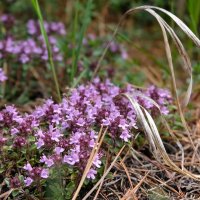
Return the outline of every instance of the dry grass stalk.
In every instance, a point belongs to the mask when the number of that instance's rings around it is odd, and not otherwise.
[[[170,127],[168,123],[162,114],[159,106],[155,101],[146,96],[141,93],[138,93],[134,95],[137,96],[141,96],[141,97],[146,99],[152,103],[158,110],[160,114],[160,116],[162,120],[163,125],[167,128],[168,131],[171,136],[176,142],[177,145],[181,151],[181,156],[182,154],[181,159],[182,157],[181,161],[182,159],[181,164],[183,170],[184,166],[184,150],[180,142],[176,136],[175,136]],[[134,99],[134,96],[133,97]]]
[[[132,200],[130,199],[136,200],[137,198],[135,195],[137,191],[142,184],[146,178],[148,174],[147,172],[146,174],[134,188],[128,190],[127,193],[119,200]]]
[[[196,180],[200,181],[200,175],[197,175],[192,173],[185,169],[180,169],[169,157],[166,151],[161,138],[158,131],[154,121],[150,114],[144,108],[139,105],[135,99],[131,97],[127,94],[124,94],[125,97],[128,98],[135,110],[138,118],[138,120],[142,126],[146,134],[149,141],[149,143],[152,149],[152,152],[155,158],[158,160],[159,160],[161,156],[162,158],[163,159],[165,164],[171,168],[172,170]]]
[[[126,166],[123,161],[119,163],[121,164],[121,165],[124,169],[130,184],[130,185],[133,190],[134,187],[133,186],[129,172]]]
[[[10,189],[10,190],[0,195],[0,199],[6,200],[15,189]]]
[[[105,135],[107,131],[107,127],[103,133],[103,126],[102,126],[98,134],[98,137],[89,158],[86,166],[82,176],[79,184],[73,196],[72,200],[75,200],[78,196],[82,186],[91,167],[96,156],[103,141]]]
[[[200,46],[200,41],[190,29],[177,17],[173,14],[166,10],[158,7],[152,6],[147,6],[142,6],[131,9],[126,12],[121,18],[113,34],[113,36],[111,40],[106,47],[101,57],[100,58],[94,73],[93,78],[96,74],[100,67],[102,61],[111,43],[118,32],[118,30],[127,15],[136,11],[146,11],[156,18],[161,28],[163,34],[166,53],[169,66],[171,73],[172,80],[173,84],[173,88],[175,93],[179,112],[180,114],[181,120],[188,136],[193,147],[193,150],[195,150],[195,147],[193,142],[191,138],[190,132],[184,117],[180,102],[179,101],[174,70],[173,64],[170,47],[168,40],[167,33],[169,33],[169,34],[173,40],[179,52],[184,64],[184,68],[189,76],[191,78],[190,79],[186,94],[185,94],[183,102],[182,103],[185,107],[188,103],[191,95],[192,89],[192,81],[193,83],[192,74],[192,69],[189,57],[182,44],[178,37],[173,30],[162,17],[155,12],[155,10],[162,11],[160,12],[164,13],[170,17],[181,29],[199,48]],[[197,153],[198,158],[199,157],[200,160],[200,158]]]
[[[98,196],[104,181],[104,180],[103,178],[96,193],[94,197],[94,200],[96,200]],[[104,173],[105,173],[107,168],[108,162],[108,160],[106,160],[106,163],[104,169]]]
[[[93,192],[101,183],[102,181],[108,174],[116,162],[118,158],[121,154],[125,147],[125,144],[120,150],[113,161],[112,162],[108,169],[106,171],[101,178],[95,185],[85,196],[82,200],[86,200]]]
[[[183,105],[187,105],[189,101],[191,95],[192,89],[192,81],[193,83],[192,76],[192,69],[190,60],[188,55],[183,46],[181,42],[171,27],[156,13],[152,10],[151,9],[147,9],[147,11],[153,15],[157,20],[160,25],[163,34],[164,40],[166,53],[170,69],[172,77],[172,79],[174,90],[176,97],[178,109],[180,114],[181,120],[188,136],[192,145],[194,151],[195,151],[195,147],[191,137],[189,129],[185,120],[179,99],[177,89],[175,76],[172,58],[171,51],[169,44],[167,35],[166,30],[168,31],[168,32],[171,36],[179,52],[184,63],[184,65],[189,74],[190,78],[189,86],[188,87],[185,98],[184,97]],[[198,154],[197,155],[199,158]]]

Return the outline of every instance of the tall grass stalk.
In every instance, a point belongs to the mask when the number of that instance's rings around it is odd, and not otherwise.
[[[198,29],[199,25],[198,27],[200,20],[200,1],[198,0],[188,0],[188,1],[187,5],[190,16],[191,22],[191,29],[196,33],[194,34],[199,35],[198,33]]]
[[[72,67],[70,73],[70,83],[72,83],[74,78],[74,65],[76,54],[76,35],[78,23],[78,9],[79,11],[78,6],[79,0],[76,0],[75,3],[74,8],[75,6],[75,16],[73,22],[73,27],[72,36],[73,48],[74,46],[72,53]]]
[[[103,181],[113,167],[123,151],[125,149],[126,145],[124,145],[120,150],[117,155],[116,155],[114,159],[107,170],[104,173],[101,177],[100,179],[94,186],[84,197],[82,200],[84,200],[88,199],[88,198],[96,189],[102,182],[102,179]]]
[[[48,58],[52,73],[53,77],[56,90],[57,96],[57,101],[61,102],[61,95],[60,93],[58,79],[56,73],[54,64],[53,59],[53,57],[50,45],[46,31],[44,26],[44,22],[40,7],[38,1],[39,0],[32,0],[32,3],[35,10],[39,19],[40,29],[46,45],[48,53]]]
[[[73,60],[72,64],[71,75],[70,80],[71,78],[71,84],[74,85],[73,83],[77,70],[77,66],[80,54],[80,53],[82,46],[84,36],[88,25],[90,21],[91,14],[92,8],[92,1],[94,0],[88,0],[86,6],[85,13],[83,17],[83,21],[78,38],[77,47],[74,51],[73,54]],[[77,24],[77,18],[76,20],[77,14],[75,14],[74,28]],[[77,7],[76,8],[77,10]],[[76,32],[76,29],[75,30]]]
[[[137,117],[138,121],[141,125],[144,131],[145,132],[151,148],[151,151],[156,159],[159,161],[161,156],[166,165],[170,167],[172,170],[196,180],[200,181],[200,175],[191,173],[191,172],[184,168],[184,167],[181,169],[172,161],[168,155],[163,143],[156,125],[155,122],[152,117],[147,110],[138,104],[134,97],[128,94],[124,94],[125,97],[129,100],[133,107],[136,112]],[[161,113],[162,120],[163,119],[162,123],[167,127],[168,130],[169,126],[168,123],[167,123]],[[160,112],[159,105],[158,107],[156,106],[159,110]],[[154,105],[156,105],[155,102]]]
[[[105,135],[107,131],[107,127],[104,132],[103,130],[103,126],[102,126],[98,134],[98,138],[96,139],[95,146],[93,148],[89,158],[86,166],[80,181],[78,186],[73,196],[72,200],[76,200],[78,196],[82,186],[90,169],[97,154],[98,153],[105,136]]]

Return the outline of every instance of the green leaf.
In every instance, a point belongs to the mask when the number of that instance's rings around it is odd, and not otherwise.
[[[15,190],[12,192],[12,196],[15,197],[21,192],[19,190]]]
[[[76,45],[78,45],[76,51],[74,48],[73,56],[73,60],[71,74],[71,80],[72,82],[76,74],[78,61],[79,59],[80,52],[82,47],[83,41],[84,36],[88,25],[90,21],[92,8],[93,6],[92,1],[94,0],[88,0],[86,5],[85,14],[83,17],[83,22],[80,32],[78,40],[78,44]],[[76,84],[78,84],[77,79],[75,83],[73,83],[72,84],[74,87],[76,82]],[[80,78],[81,80],[81,77]]]
[[[71,198],[72,194],[73,193],[75,189],[75,185],[74,182],[70,182],[66,187],[65,189],[66,191],[66,198],[69,199]]]
[[[198,0],[188,0],[188,3],[187,4],[190,16],[191,22],[191,27],[194,32],[198,35],[198,27],[200,20],[200,1]]]

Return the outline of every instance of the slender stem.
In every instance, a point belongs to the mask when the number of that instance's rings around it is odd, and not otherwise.
[[[85,13],[83,17],[83,22],[82,27],[81,27],[79,36],[77,49],[75,51],[75,55],[73,59],[72,69],[71,78],[72,79],[74,79],[75,76],[77,71],[77,66],[79,58],[80,53],[82,46],[83,42],[82,42],[88,25],[90,20],[90,16],[92,8],[92,1],[94,0],[88,0],[86,6]],[[74,84],[72,83],[71,83],[72,85]]]
[[[75,65],[76,49],[76,35],[78,20],[78,1],[80,0],[77,0],[75,3],[75,16],[73,24],[73,30],[72,34],[73,46],[72,59],[73,59],[71,71],[70,76],[70,83],[72,83],[75,75],[75,71],[74,67]]]
[[[61,99],[61,95],[60,93],[58,81],[56,73],[54,64],[53,59],[53,57],[50,45],[46,31],[44,27],[44,23],[42,15],[38,1],[39,0],[32,0],[32,3],[35,9],[39,19],[40,29],[42,34],[47,48],[48,54],[48,58],[52,73],[53,77],[56,90],[57,94],[57,99],[60,103]]]
[[[5,80],[2,84],[2,99],[6,98],[5,97],[6,86],[6,82]],[[3,64],[3,68],[6,76],[7,76],[8,70],[8,63],[5,61]]]

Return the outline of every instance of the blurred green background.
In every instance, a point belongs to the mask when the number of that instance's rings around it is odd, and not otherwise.
[[[61,93],[66,92],[66,88],[77,84],[90,79],[99,59],[119,21],[122,16],[127,10],[137,6],[150,5],[161,7],[173,13],[188,25],[197,36],[199,35],[200,9],[200,0],[171,0],[167,1],[159,0],[87,0],[38,0],[40,5],[43,17],[47,21],[59,21],[63,22],[67,31],[67,36],[58,40],[58,46],[64,56],[64,61],[61,63],[56,63],[56,68],[59,78],[59,82],[61,89]],[[128,59],[122,59],[118,53],[108,53],[103,62],[97,76],[107,77],[119,85],[124,84],[128,82],[137,85],[143,86],[147,84],[152,84],[170,87],[170,74],[166,59],[162,36],[159,26],[155,19],[146,12],[142,11],[130,15],[125,19],[116,36],[115,41],[119,44],[127,51]],[[19,83],[11,95],[10,91],[16,79],[11,83],[8,82],[5,91],[4,100],[22,104],[41,97],[47,97],[51,94],[50,89],[52,84],[50,75],[43,68],[34,66],[35,72],[42,74],[42,78],[34,78],[34,80],[30,77],[27,85],[27,75],[33,66],[27,65],[21,66],[23,74],[18,77]],[[37,19],[37,15],[32,6],[31,1],[23,0],[2,0],[0,3],[0,15],[5,14],[12,14],[19,23],[14,28],[15,38],[27,37],[24,33],[23,29],[29,19]],[[184,44],[192,60],[197,60],[192,62],[196,84],[200,79],[200,69],[198,48],[195,47],[169,18],[158,12],[174,29]],[[172,44],[172,52],[174,60],[178,84],[183,84],[183,90],[185,81],[187,77],[180,68],[182,64],[177,51]],[[95,40],[91,40],[88,47],[80,45],[84,39],[91,37],[91,33],[95,36]],[[84,69],[80,72],[72,73],[73,65],[79,65]],[[12,63],[12,70],[16,70],[19,72],[19,65]],[[76,47],[76,50],[70,49],[69,46]],[[47,89],[41,91],[41,85]],[[80,46],[80,50],[77,57],[77,50]],[[86,8],[89,3],[89,8],[86,13]],[[2,30],[0,37],[4,37]],[[12,72],[16,75],[16,71]]]

